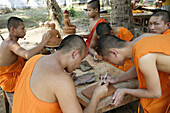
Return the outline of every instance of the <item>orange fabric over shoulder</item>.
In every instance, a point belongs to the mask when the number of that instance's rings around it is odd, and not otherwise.
[[[123,40],[128,41],[132,40],[133,36],[131,32],[127,29],[123,27],[121,27],[117,36],[119,38]],[[123,66],[117,65],[113,65],[111,62],[110,64],[107,60],[106,62],[121,70],[125,72],[129,70],[130,68],[134,66],[134,64],[132,60],[130,59],[126,59],[124,65]]]
[[[144,76],[142,73],[139,68],[139,59],[145,55],[150,53],[154,53],[157,52],[162,53],[168,55],[170,55],[169,43],[170,41],[169,34],[162,34],[164,35],[159,35],[151,37],[144,38],[139,41],[134,45],[133,50],[133,57],[135,65],[138,78],[140,88],[142,89],[146,89],[147,87]],[[170,81],[169,76],[168,74],[164,72],[158,71],[159,75],[160,83],[161,84],[162,96],[159,98],[142,98],[141,97],[140,102],[144,110],[144,113],[164,113],[167,111],[168,107],[170,104],[170,86],[169,88]]]
[[[21,72],[25,64],[25,62],[22,57],[19,57],[19,55],[17,61],[12,64],[8,66],[6,66],[0,67],[0,85],[3,90],[7,92],[14,92],[15,87],[16,83],[17,82]]]
[[[117,36],[118,37],[123,40],[127,41],[131,41],[133,37],[133,34],[127,29],[123,27],[121,27]]]
[[[33,70],[36,63],[43,55],[37,55],[33,57],[25,64],[25,65],[18,81],[16,86],[13,100],[13,104],[12,113],[62,113],[58,102],[54,103],[49,103],[42,101],[35,97],[35,96],[31,90],[30,85],[30,80],[32,73]]]
[[[86,39],[87,51],[89,48],[90,44],[92,40],[93,35],[96,30],[96,28],[99,23],[103,22],[107,23],[108,22],[104,19],[102,18],[100,19],[99,19],[93,28],[89,36],[88,37],[87,41]]]
[[[163,34],[164,35],[170,35],[170,29],[166,30]]]

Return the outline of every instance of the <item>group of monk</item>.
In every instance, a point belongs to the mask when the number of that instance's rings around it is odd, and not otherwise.
[[[100,18],[100,7],[99,0],[91,0],[87,5],[87,13],[90,19],[89,24],[89,29],[90,33],[87,37],[86,43],[80,35],[69,35],[63,39],[55,53],[48,55],[37,54],[41,51],[48,42],[50,38],[50,33],[45,33],[42,37],[42,41],[37,46],[30,50],[26,50],[19,45],[18,40],[25,37],[26,32],[24,23],[22,19],[16,17],[12,17],[8,19],[7,27],[9,31],[9,36],[0,44],[0,85],[3,90],[9,92],[14,92],[12,113],[83,113],[81,112],[90,113],[95,113],[96,109],[101,97],[103,97],[108,91],[108,84],[114,84],[134,78],[138,78],[139,84],[139,89],[134,89],[124,88],[116,90],[113,95],[113,101],[112,105],[116,106],[121,103],[126,94],[132,95],[140,98],[140,103],[144,112],[145,113],[170,113],[170,60],[170,52],[168,39],[170,41],[170,13],[164,10],[156,12],[150,17],[149,26],[151,33],[147,33],[135,38],[129,30],[123,27],[111,27],[106,20]],[[77,98],[76,89],[74,82],[69,74],[70,73],[77,69],[81,62],[88,54],[94,55],[94,60],[98,61],[103,60],[125,72],[118,77],[114,78],[107,76],[106,81],[107,81],[103,86],[103,75],[98,85],[96,89],[95,89],[91,100],[87,107],[83,111]]]

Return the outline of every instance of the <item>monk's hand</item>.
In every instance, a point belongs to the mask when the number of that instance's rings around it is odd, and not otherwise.
[[[109,84],[113,84],[118,83],[116,81],[116,77],[113,77],[108,74],[106,77],[106,78],[104,78],[105,76],[104,75],[100,75],[100,79],[102,80],[106,80],[104,81],[111,83]]]
[[[105,81],[100,81],[98,85],[95,89],[94,91],[94,95],[98,97],[99,100],[101,98],[108,93],[108,87],[109,83],[107,81],[106,83],[102,85],[102,83]]]
[[[98,55],[98,53],[96,51],[94,54],[94,60],[99,61],[103,60],[102,59],[102,56]]]
[[[125,95],[124,89],[123,88],[121,89],[117,89],[114,93],[113,98],[112,96],[113,102],[112,101],[111,105],[116,106],[120,104],[122,102]]]
[[[47,43],[51,36],[51,34],[47,32],[48,33],[45,33],[42,37],[42,41],[41,42],[45,44]]]

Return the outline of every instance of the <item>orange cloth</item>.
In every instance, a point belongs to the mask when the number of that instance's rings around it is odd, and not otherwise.
[[[16,83],[17,82],[21,72],[25,64],[25,62],[22,57],[18,57],[17,61],[12,64],[8,66],[4,66],[0,67],[0,85],[3,90],[7,92],[14,92],[15,87]]]
[[[165,35],[159,35],[151,37],[144,38],[139,41],[134,45],[133,50],[133,57],[137,73],[139,84],[141,89],[145,89],[147,88],[144,77],[142,73],[139,68],[139,59],[145,55],[151,53],[162,53],[168,55],[170,55],[170,51],[169,46],[170,39],[168,34],[163,34]],[[144,110],[144,113],[165,113],[167,110],[170,103],[170,88],[168,85],[170,82],[170,80],[167,73],[159,71],[158,70],[160,81],[162,93],[162,96],[159,98],[141,98],[140,101],[142,106]]]
[[[96,28],[99,23],[103,22],[107,23],[108,22],[104,19],[102,18],[100,19],[99,19],[93,28],[89,36],[88,37],[87,41],[86,39],[87,51],[89,48],[90,44],[92,40],[93,35],[96,30]]]
[[[133,34],[127,29],[123,27],[121,27],[117,36],[118,37],[123,40],[127,41],[131,41],[133,37]]]
[[[170,35],[170,29],[166,30],[163,34],[164,35]]]
[[[123,40],[128,41],[132,40],[133,36],[131,32],[127,29],[123,27],[121,27],[117,36],[119,38]],[[113,64],[106,61],[108,63],[121,70],[125,72],[129,70],[130,68],[134,66],[134,64],[132,60],[130,59],[126,59],[124,65],[123,66],[119,65],[113,65]]]
[[[20,77],[17,83],[17,85],[15,91],[13,100],[13,104],[12,113],[62,113],[58,102],[54,103],[49,103],[42,101],[35,97],[35,96],[31,90],[30,85],[30,80],[32,72],[36,63],[43,55],[37,55],[33,57],[28,61],[27,62],[24,67]]]

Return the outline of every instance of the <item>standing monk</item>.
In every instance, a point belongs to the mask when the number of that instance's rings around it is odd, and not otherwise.
[[[96,28],[96,32],[97,36],[93,37],[92,41],[90,45],[89,52],[92,56],[93,55],[95,60],[99,60],[102,59],[101,56],[99,56],[96,50],[97,48],[97,41],[99,38],[100,37],[105,34],[110,34],[114,35],[123,40],[127,41],[131,41],[133,38],[133,36],[131,32],[127,29],[123,27],[115,27],[111,28],[109,24],[104,22],[102,22],[98,24]],[[134,65],[132,60],[131,59],[128,59],[124,62],[126,63],[122,66],[118,65],[112,65],[114,66],[121,70],[126,72],[128,70]]]
[[[106,79],[111,83],[116,83],[128,80],[134,78],[138,76],[139,84],[141,89],[134,90],[130,89],[118,89],[114,95],[113,99],[117,101],[114,102],[115,105],[119,104],[125,93],[126,94],[130,94],[136,96],[141,97],[141,104],[143,108],[146,113],[165,113],[166,110],[168,112],[168,104],[170,107],[170,80],[168,76],[169,72],[169,55],[169,50],[170,28],[169,30],[170,24],[170,16],[168,12],[166,11],[159,11],[154,13],[151,17],[149,21],[149,28],[153,34],[158,33],[163,34],[152,37],[145,36],[143,36],[148,38],[141,39],[144,37],[142,37],[136,38],[134,41],[130,42],[126,42],[122,40],[118,39],[115,39],[117,43],[112,42],[111,38],[115,38],[115,36],[106,36],[106,35],[99,41],[98,50],[101,54],[103,54],[105,60],[107,60],[113,64],[121,64],[123,65],[124,60],[128,58],[132,58],[133,57],[135,65],[135,67],[133,67],[129,70],[126,72],[115,78],[109,77]],[[108,38],[106,37],[110,37],[110,40],[106,41],[106,43],[104,42],[104,38]],[[117,98],[118,99],[119,97],[120,101],[118,103]],[[119,93],[121,93],[122,91],[123,96]],[[109,47],[105,46],[109,45]]]
[[[102,18],[100,18],[100,5],[99,0],[92,0],[88,3],[87,8],[87,13],[90,19],[89,22],[89,27],[90,35],[88,35],[88,37],[86,41],[87,49],[88,51],[91,42],[94,36],[95,38],[96,34],[96,29],[97,25],[101,22],[106,22],[107,24],[107,21]]]
[[[29,50],[26,50],[19,45],[18,42],[19,38],[24,38],[24,37],[26,33],[25,26],[22,19],[15,17],[10,17],[8,20],[7,27],[9,31],[9,35],[8,38],[3,41],[0,46],[0,85],[2,89],[8,92],[13,92],[15,88],[16,83],[18,80],[18,78],[25,63],[26,62],[22,59],[28,59],[32,57],[34,55],[40,52],[41,48],[42,50],[44,46],[47,42],[50,37],[48,34],[43,35],[43,39],[42,39],[41,43],[34,48]]]
[[[42,55],[38,55],[31,58],[24,67],[23,72],[22,70],[21,76],[17,84],[14,95],[13,106],[12,113],[67,113],[83,113],[82,109],[77,98],[76,89],[74,82],[68,73],[70,73],[76,69],[80,64],[85,57],[87,50],[86,45],[84,41],[80,36],[76,35],[70,35],[63,39],[57,51],[53,54],[44,56]],[[108,83],[104,85],[100,82],[94,92],[91,100],[89,104],[85,110],[84,108],[84,113],[95,113],[98,103],[101,97],[106,93],[108,89],[107,87]]]

